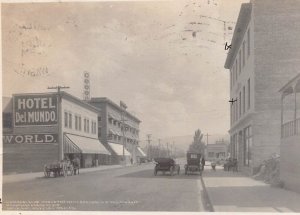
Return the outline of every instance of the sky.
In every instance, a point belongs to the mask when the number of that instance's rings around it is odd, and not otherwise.
[[[161,138],[176,136],[192,135],[198,127],[203,133],[218,134],[227,134],[229,127],[229,75],[224,66],[227,52],[224,48],[225,41],[230,43],[241,4],[244,0],[177,0],[173,1],[118,1],[96,2],[28,3],[2,4],[2,96],[10,96],[15,93],[52,92],[46,87],[59,85],[71,87],[64,91],[83,99],[83,73],[88,70],[91,81],[91,97],[107,97],[118,104],[121,99],[126,103],[129,111],[135,115],[142,121],[140,125],[140,139],[146,138],[146,134],[152,134],[152,137]]]

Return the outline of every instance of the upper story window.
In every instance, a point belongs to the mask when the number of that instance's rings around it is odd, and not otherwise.
[[[68,114],[65,110],[64,115],[64,125],[67,129],[68,125]]]
[[[242,50],[242,54],[243,64],[243,68],[245,65],[245,41],[243,43]]]
[[[250,26],[247,32],[247,46],[248,58],[250,56]]]
[[[250,99],[251,93],[250,79],[249,77],[247,84],[248,86],[248,109],[250,109],[251,103],[250,104],[251,101],[251,97]]]
[[[246,98],[245,91],[245,86],[243,86],[243,93],[242,97],[243,103],[243,115],[245,112],[245,105],[246,107],[245,100],[245,96]]]
[[[238,61],[236,58],[235,67],[235,78],[234,76],[236,82],[237,79],[238,67]]]
[[[69,113],[69,128],[72,128],[72,115],[73,114]]]
[[[101,119],[101,116],[98,116],[98,120],[100,123]]]
[[[241,73],[241,69],[242,65],[241,67],[242,62],[241,55],[241,49],[239,52],[239,74]]]
[[[78,117],[79,116],[75,115],[75,130],[78,130]]]
[[[82,122],[81,116],[78,116],[78,130],[82,131],[81,130],[82,128],[81,125],[81,120]]]

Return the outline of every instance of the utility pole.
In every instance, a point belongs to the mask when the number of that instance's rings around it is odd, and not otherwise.
[[[57,108],[58,114],[57,124],[58,126],[58,138],[59,148],[59,152],[58,161],[63,160],[64,156],[63,147],[64,142],[63,144],[62,124],[62,120],[61,105],[61,89],[67,89],[71,87],[63,86],[58,86],[60,85],[53,87],[48,87],[48,89],[53,89],[57,90],[58,104],[58,110]]]
[[[205,136],[207,137],[207,146],[209,144],[208,141],[208,137],[210,136],[212,136],[207,133]]]
[[[159,143],[158,146],[158,151],[159,149],[158,154],[159,158],[161,155],[161,139],[159,137],[158,141]]]
[[[148,157],[151,158],[150,154],[150,150],[151,140],[152,142],[151,138],[151,134],[147,134],[148,148],[147,152],[148,150]]]
[[[168,142],[166,143],[167,147],[167,154],[169,158],[169,143]]]
[[[124,113],[127,107],[125,103],[121,101],[120,102],[120,106],[122,110],[121,113],[122,130],[122,134],[123,146],[123,164],[126,165],[125,154],[125,147],[126,143],[125,138],[125,122],[126,120],[124,118]]]

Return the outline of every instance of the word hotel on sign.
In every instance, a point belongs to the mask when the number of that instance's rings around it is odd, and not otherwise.
[[[38,98],[19,98],[17,101],[17,106],[18,110],[27,109],[51,109],[56,108],[56,107],[53,101],[52,102],[52,97],[46,98],[42,98],[36,97]]]

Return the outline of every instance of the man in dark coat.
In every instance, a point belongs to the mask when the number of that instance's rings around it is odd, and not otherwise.
[[[204,170],[205,162],[204,156],[203,158],[202,156],[201,162],[202,168],[202,172]]]

